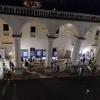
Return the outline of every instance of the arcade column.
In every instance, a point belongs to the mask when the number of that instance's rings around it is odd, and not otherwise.
[[[83,37],[78,37],[75,43],[75,44],[72,56],[72,63],[75,65],[79,64],[78,63],[79,58],[79,54],[81,46],[83,40],[85,40],[85,38]]]
[[[55,38],[56,37],[48,36],[48,44],[47,55],[46,59],[47,57],[46,62],[46,67],[50,67],[51,66],[52,58],[52,54],[53,46],[53,42]]]
[[[96,56],[95,61],[96,59],[96,65],[100,65],[100,42],[97,48]]]
[[[21,67],[21,56],[20,43],[20,37],[15,37],[15,57],[16,67],[19,68]]]
[[[21,54],[20,45],[20,41],[21,35],[17,34],[19,35],[14,34],[13,36],[15,41],[15,74],[18,75],[22,74],[22,70],[21,61]]]

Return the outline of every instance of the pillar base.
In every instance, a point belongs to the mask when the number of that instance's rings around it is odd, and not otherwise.
[[[23,73],[25,69],[23,68],[14,68],[15,72],[13,73],[17,76],[18,74],[18,76],[23,74]]]
[[[50,68],[51,66],[51,64],[49,64],[46,62],[45,61],[45,66],[46,68]]]
[[[45,70],[44,69],[45,73],[52,73],[53,72],[53,68],[51,66],[47,66]]]

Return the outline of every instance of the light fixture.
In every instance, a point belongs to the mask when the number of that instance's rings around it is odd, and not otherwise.
[[[90,31],[86,33],[88,34],[92,33],[90,32]]]
[[[70,23],[67,23],[66,26],[68,27],[72,27],[74,25]]]
[[[66,30],[66,33],[71,33],[71,31],[70,30]]]
[[[90,48],[85,48],[84,50],[83,48],[82,54],[86,54],[85,53],[90,51]]]
[[[38,0],[24,0],[23,5],[27,7],[37,8],[41,8],[41,6],[42,6],[40,1]]]
[[[29,6],[29,2],[28,4],[27,0],[25,0],[23,4],[25,5],[23,6]]]
[[[9,52],[10,57],[12,54],[12,52]]]
[[[56,11],[55,7],[53,10]]]

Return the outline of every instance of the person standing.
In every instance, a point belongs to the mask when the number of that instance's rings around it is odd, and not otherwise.
[[[12,63],[10,59],[9,64],[10,69],[12,69]]]
[[[10,70],[7,70],[7,74],[6,72],[7,76],[7,79],[10,80],[11,78],[11,74]]]
[[[85,59],[86,61],[85,57],[85,54],[83,54],[83,65],[85,65]]]
[[[28,69],[29,65],[28,62],[25,58],[25,67],[27,67]]]
[[[59,64],[57,64],[56,71],[57,72],[59,72]]]
[[[82,76],[84,71],[84,65],[83,67],[82,65],[81,70],[80,76]]]
[[[13,72],[14,65],[12,61],[9,61],[9,66],[11,71],[12,70]]]
[[[56,72],[57,66],[56,62],[54,65],[54,72]]]

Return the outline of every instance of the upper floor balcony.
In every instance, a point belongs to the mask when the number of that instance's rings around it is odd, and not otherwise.
[[[41,9],[36,9],[29,7],[18,7],[12,6],[0,5],[0,14],[16,15],[23,16],[37,17],[44,18],[56,19],[67,20],[74,20],[81,21],[96,22],[100,22],[100,16],[94,15],[85,14],[75,13],[68,12],[58,11],[49,10]]]

